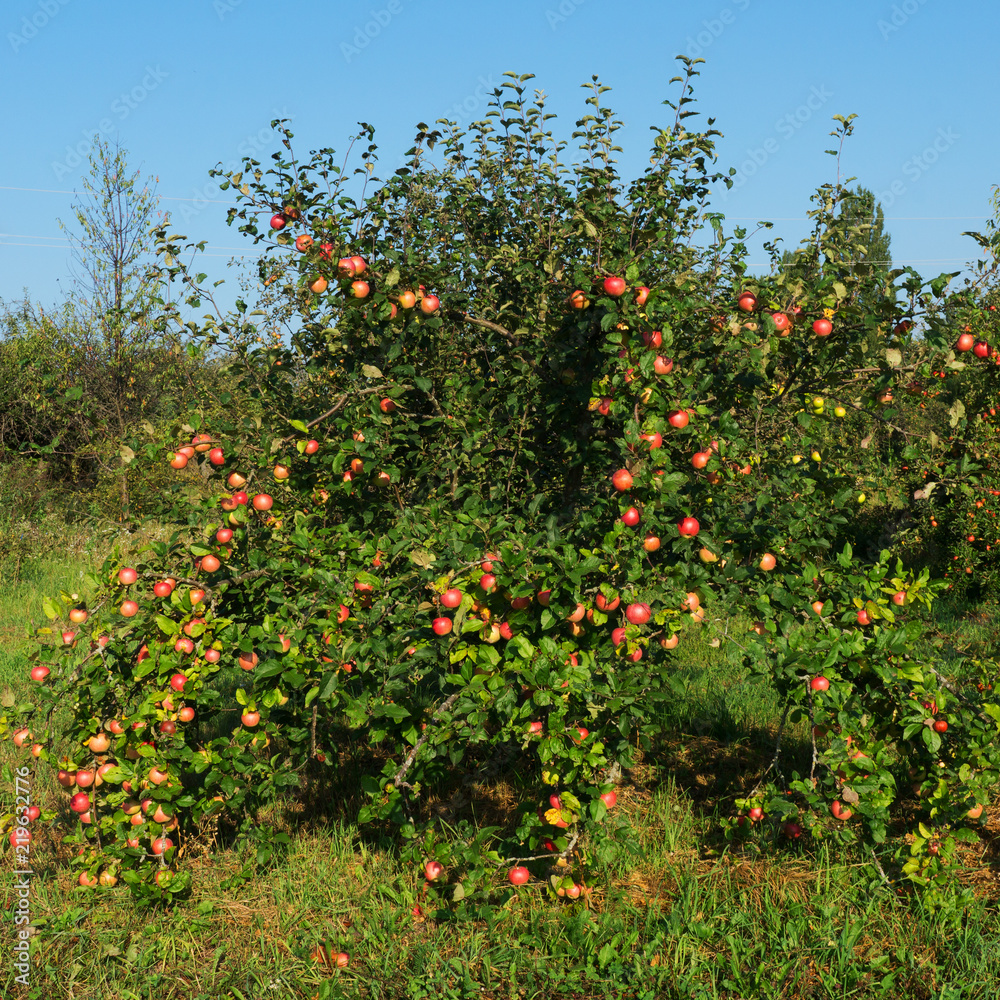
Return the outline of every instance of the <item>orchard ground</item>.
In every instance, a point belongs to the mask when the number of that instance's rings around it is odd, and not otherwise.
[[[900,898],[860,850],[839,852],[822,844],[791,844],[768,835],[726,842],[718,820],[735,815],[732,801],[764,773],[773,755],[780,701],[768,687],[749,682],[710,642],[747,631],[750,623],[736,619],[689,627],[682,639],[686,696],[670,707],[672,736],[623,777],[616,806],[628,819],[626,848],[615,863],[589,873],[590,896],[574,902],[546,898],[543,869],[531,864],[533,880],[515,892],[497,872],[494,906],[463,910],[452,901],[447,869],[438,889],[424,892],[422,873],[399,861],[395,841],[360,831],[354,820],[362,799],[345,744],[343,766],[288,800],[274,822],[294,837],[289,855],[246,882],[227,887],[227,880],[254,860],[218,843],[192,844],[186,862],[197,875],[193,897],[170,908],[141,909],[123,885],[98,891],[79,888],[54,822],[65,821],[65,796],[45,767],[36,768],[32,788],[44,811],[32,850],[31,916],[41,942],[32,962],[29,988],[15,991],[9,963],[2,974],[5,996],[94,1000],[115,996],[186,1000],[263,997],[498,997],[539,995],[573,997],[994,997],[1000,989],[1000,956],[993,945],[997,930],[996,843],[1000,822],[992,818],[954,878],[976,894],[968,911],[926,911],[908,888]],[[83,540],[67,528],[67,547],[80,557],[24,561],[20,583],[0,585],[0,682],[5,692],[23,689],[30,641],[24,627],[43,625],[42,597],[75,584],[88,564]],[[996,643],[1000,618],[992,607],[961,606],[946,611],[939,632],[966,654]],[[504,774],[472,791],[482,822],[504,822],[514,775]],[[340,970],[312,957],[321,942],[350,958]],[[13,792],[9,768],[31,756],[2,746],[8,800]],[[808,750],[801,727],[784,738],[795,759]]]

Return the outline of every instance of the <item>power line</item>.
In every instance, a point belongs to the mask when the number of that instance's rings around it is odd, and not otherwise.
[[[13,186],[0,185],[0,190],[5,190],[36,193],[51,193],[78,196],[80,192],[67,190],[30,188]],[[202,197],[190,198],[185,198],[173,196],[166,196],[156,195],[155,197],[160,200],[191,202],[202,202],[212,204],[216,204],[235,205],[237,202],[212,199]]]

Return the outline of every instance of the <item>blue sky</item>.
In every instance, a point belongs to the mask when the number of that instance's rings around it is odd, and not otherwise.
[[[442,0],[375,0],[362,4],[293,0],[178,0],[156,5],[103,0],[8,0],[0,14],[0,64],[5,142],[0,147],[0,300],[17,301],[26,293],[47,306],[71,290],[70,253],[56,219],[71,220],[73,195],[85,173],[88,138],[96,131],[127,148],[131,165],[154,177],[177,231],[209,242],[212,277],[226,278],[229,256],[252,252],[225,223],[225,195],[207,175],[214,165],[235,166],[246,151],[265,161],[279,146],[268,124],[274,117],[291,117],[299,148],[344,147],[360,121],[373,123],[387,173],[410,143],[415,123],[448,116],[466,124],[486,112],[485,93],[501,82],[503,71],[532,72],[567,138],[584,107],[583,85],[596,73],[612,90],[605,99],[627,125],[620,133],[622,173],[633,177],[646,167],[652,124],[669,124],[676,53],[704,57],[695,92],[699,108],[721,131],[719,166],[739,170],[735,190],[719,193],[712,206],[740,226],[769,218],[790,247],[806,235],[810,193],[835,176],[836,162],[826,154],[834,114],[858,114],[842,168],[882,197],[896,264],[911,264],[926,276],[961,268],[978,250],[962,230],[984,230],[997,169],[995,53],[1000,7],[971,0],[825,3],[784,0],[641,0],[613,5],[592,0],[508,0],[503,5]],[[758,238],[750,263],[767,264]]]

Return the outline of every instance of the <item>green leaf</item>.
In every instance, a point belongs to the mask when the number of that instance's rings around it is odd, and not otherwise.
[[[42,602],[43,610],[47,618],[54,620],[60,617],[61,612],[49,597],[45,597]]]

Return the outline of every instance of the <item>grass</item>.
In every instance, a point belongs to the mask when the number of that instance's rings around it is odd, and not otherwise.
[[[733,844],[720,837],[718,819],[732,813],[731,799],[753,785],[772,758],[779,703],[768,686],[748,679],[708,643],[718,631],[709,626],[684,640],[690,655],[678,672],[684,687],[668,721],[671,734],[625,777],[616,813],[626,822],[617,858],[586,873],[591,896],[578,902],[547,898],[542,868],[532,883],[515,893],[498,874],[491,907],[479,907],[424,893],[422,874],[401,861],[394,845],[360,832],[354,821],[358,798],[342,789],[345,775],[334,775],[330,785],[311,790],[314,808],[288,817],[296,832],[289,854],[233,889],[226,882],[251,860],[234,849],[194,848],[184,861],[196,878],[191,898],[171,909],[138,910],[123,885],[97,894],[77,888],[56,828],[44,834],[32,856],[31,917],[36,931],[29,988],[13,983],[9,930],[0,975],[2,997],[89,1000],[256,1000],[267,997],[455,998],[616,998],[726,998],[896,998],[968,1000],[1000,996],[1000,925],[993,842],[985,839],[978,867],[959,876],[976,891],[970,905],[930,911],[912,896],[899,896],[860,852],[834,852],[821,842],[786,848],[764,838]],[[42,595],[77,586],[86,553],[27,568],[17,589],[0,585],[0,679],[23,697],[27,642],[11,638],[40,614]],[[938,624],[954,651],[994,644],[997,630],[994,616],[956,603]],[[347,969],[331,970],[309,956],[322,939],[351,955]],[[38,773],[33,792],[52,810],[65,798],[48,772]],[[4,927],[11,928],[14,896],[6,895]],[[805,734],[793,730],[785,736],[792,753]],[[0,759],[12,761],[7,743]]]

